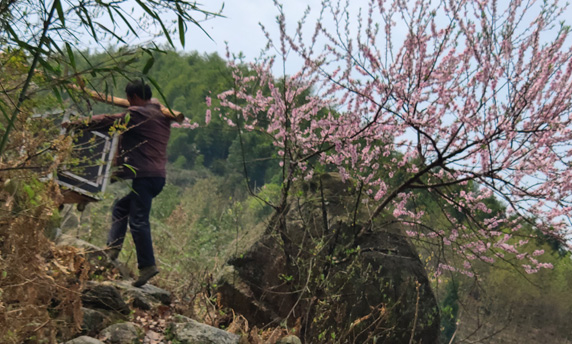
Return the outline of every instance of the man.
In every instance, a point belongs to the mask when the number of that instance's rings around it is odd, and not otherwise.
[[[130,105],[127,112],[122,114],[93,116],[87,127],[92,130],[106,129],[119,121],[127,125],[127,129],[121,134],[118,155],[115,160],[119,170],[114,174],[116,178],[125,179],[132,179],[132,188],[129,194],[115,202],[112,213],[112,222],[107,241],[107,254],[113,260],[117,259],[123,244],[127,229],[129,224],[136,250],[139,273],[138,279],[131,284],[136,287],[140,287],[147,283],[152,277],[159,273],[156,264],[153,250],[149,217],[153,198],[161,192],[165,184],[167,155],[167,146],[170,134],[170,125],[171,120],[162,113],[159,104],[151,99],[152,93],[149,86],[141,81],[133,81],[126,86],[125,92]]]

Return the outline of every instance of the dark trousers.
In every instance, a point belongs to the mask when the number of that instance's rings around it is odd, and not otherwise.
[[[159,177],[149,177],[145,178],[137,178],[133,179],[132,190],[128,195],[120,199],[114,204],[112,214],[112,225],[108,236],[107,245],[111,247],[121,248],[123,244],[128,224],[130,229],[136,249],[138,266],[139,269],[155,265],[155,260],[153,250],[149,217],[153,198],[161,192],[165,184],[165,178]]]

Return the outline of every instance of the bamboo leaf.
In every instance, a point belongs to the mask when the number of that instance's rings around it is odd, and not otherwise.
[[[49,62],[45,60],[41,57],[38,57],[38,63],[46,70],[54,74],[59,75],[59,68],[58,70],[53,67]]]
[[[167,104],[167,107],[170,108],[167,103],[166,99],[166,98],[157,82],[152,78],[148,77],[149,82],[153,85],[160,95],[162,99],[162,101],[166,104]]]
[[[54,87],[52,90],[54,94],[56,97],[57,101],[61,104],[63,104],[63,99],[61,95],[61,93],[57,87]]]
[[[63,9],[61,4],[61,0],[54,0],[54,5],[58,14],[59,19],[62,25],[62,27],[65,27],[65,17]]]
[[[70,45],[67,41],[66,44],[65,42],[67,52],[71,65],[75,71],[76,67],[76,66],[74,54]]]
[[[157,18],[158,22],[159,22],[168,41],[173,48],[174,46],[174,45],[169,33],[167,29],[164,25],[163,21],[161,19]]]
[[[142,73],[146,75],[154,64],[155,63],[155,59],[152,55],[147,61],[142,71]]]
[[[105,26],[101,24],[96,22],[96,23],[99,27],[113,36],[121,42],[126,44],[126,43],[123,39],[123,38],[119,36],[114,32],[110,30]]]
[[[121,17],[123,21],[128,27],[131,32],[137,37],[139,37],[136,30],[131,26],[130,21],[128,21],[126,17],[121,13],[119,8],[117,8],[114,6],[113,8],[117,14]]]
[[[116,23],[115,19],[111,10],[112,7],[108,5],[107,4],[107,8],[108,16],[114,25],[116,25]]]
[[[154,12],[146,5],[141,1],[140,0],[136,0],[136,1],[141,7],[146,12],[152,17],[160,21],[160,20],[156,13]]]
[[[48,51],[45,50],[35,46],[33,46],[24,41],[20,40],[18,36],[15,31],[14,31],[10,25],[7,25],[3,27],[5,28],[12,37],[13,41],[19,46],[27,51],[31,54],[33,55],[37,52],[44,54],[48,54]]]
[[[185,45],[185,31],[186,33],[185,23],[181,15],[178,16],[179,32],[179,36],[182,47],[186,46]]]
[[[97,41],[97,35],[90,15],[85,7],[82,7],[82,12],[84,12],[85,16],[85,21],[83,17],[82,16],[82,21],[88,25],[92,33],[92,37]]]
[[[46,37],[49,43],[49,46],[55,48],[57,51],[59,55],[63,56],[65,55],[64,51],[60,48],[58,43],[53,39],[50,37]]]
[[[175,46],[174,45],[170,36],[169,32],[165,26],[163,22],[159,16],[140,0],[136,0],[136,1],[141,7],[146,12],[152,17],[160,24],[165,35],[169,43],[173,48]]]

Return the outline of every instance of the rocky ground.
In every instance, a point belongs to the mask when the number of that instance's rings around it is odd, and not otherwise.
[[[284,344],[289,343],[301,343],[298,338],[279,330],[267,331],[264,340],[259,329],[249,329],[242,317],[236,315],[226,330],[205,324],[180,314],[181,307],[168,291],[157,287],[149,283],[140,288],[131,287],[131,283],[133,275],[122,263],[109,261],[101,249],[86,242],[69,236],[63,236],[58,239],[58,244],[77,247],[91,265],[94,272],[90,280],[86,282],[82,292],[83,320],[81,330],[76,338],[69,340],[65,344],[123,344],[142,343],[146,344],[169,343],[183,343],[235,344],[271,342]]]

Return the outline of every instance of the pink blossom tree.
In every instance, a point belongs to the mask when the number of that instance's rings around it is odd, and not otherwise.
[[[342,177],[354,180],[365,195],[362,200],[371,210],[371,223],[382,214],[390,214],[408,226],[407,235],[449,246],[462,257],[461,264],[442,263],[439,270],[456,270],[471,275],[471,261],[477,259],[489,262],[510,257],[529,273],[548,267],[537,259],[542,253],[527,254],[522,250],[531,232],[521,233],[524,222],[562,241],[569,230],[572,195],[572,128],[571,124],[572,78],[572,50],[569,37],[570,28],[559,21],[565,9],[558,2],[477,0],[431,1],[371,0],[363,12],[352,13],[349,3],[324,1],[317,22],[308,25],[308,10],[293,32],[288,31],[281,5],[277,3],[280,36],[274,41],[269,33],[265,58],[249,65],[250,73],[233,60],[235,88],[218,95],[220,106],[214,109],[231,124],[243,130],[257,130],[272,136],[279,153],[284,178],[282,199],[275,207],[278,212],[285,208],[291,183],[300,178],[311,178],[317,164],[336,167]],[[446,223],[441,229],[424,225],[425,212],[413,206],[417,190],[423,190],[439,201]],[[285,66],[292,57],[301,58],[305,64],[294,74],[274,77],[275,63]],[[494,212],[485,200],[495,197],[506,207],[506,211]],[[463,212],[466,220],[458,221],[453,212]],[[313,95],[300,99],[309,89]],[[456,188],[469,185],[474,188]]]

